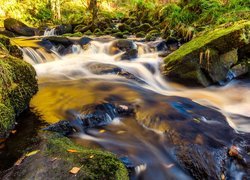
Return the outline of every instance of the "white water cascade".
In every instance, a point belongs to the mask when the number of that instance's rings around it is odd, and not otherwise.
[[[128,81],[139,84],[143,88],[148,89],[160,94],[168,96],[179,96],[189,98],[198,103],[207,106],[217,109],[223,113],[227,118],[230,125],[237,130],[248,132],[250,132],[250,115],[249,111],[250,107],[250,96],[249,83],[242,83],[239,81],[235,80],[223,87],[212,87],[200,89],[187,88],[176,84],[167,82],[162,76],[159,69],[162,59],[158,57],[158,52],[153,51],[147,44],[141,43],[136,43],[139,53],[139,57],[133,60],[120,60],[120,58],[123,53],[113,55],[109,53],[112,42],[105,43],[96,41],[93,41],[89,44],[87,49],[82,49],[76,45],[72,47],[72,53],[62,57],[58,56],[55,51],[49,62],[43,58],[49,56],[29,48],[24,48],[24,59],[35,66],[39,78],[46,78],[50,81],[68,79],[100,79],[114,81],[120,80],[124,81]],[[134,78],[128,80],[124,77],[113,73],[100,74],[96,73],[90,68],[91,64],[99,64],[109,66],[118,67],[133,76]]]
[[[44,31],[44,36],[55,36],[56,35],[55,28],[50,28],[52,29],[48,28]]]

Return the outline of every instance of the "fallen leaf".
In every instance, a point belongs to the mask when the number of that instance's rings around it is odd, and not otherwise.
[[[226,179],[224,174],[221,174],[221,180],[225,180]]]
[[[80,170],[82,168],[77,167],[73,167],[70,171],[70,173],[75,174],[77,174]]]
[[[14,134],[18,131],[15,130],[12,130],[11,133]]]
[[[74,149],[68,149],[67,151],[71,153],[75,153],[80,152]]]
[[[123,134],[127,131],[118,131],[117,134]]]
[[[25,155],[23,156],[16,161],[14,165],[17,166],[19,166],[23,161],[26,157]]]
[[[92,155],[89,157],[90,159],[94,158],[94,155]]]
[[[98,133],[103,133],[107,131],[103,129],[98,131],[100,132]]]
[[[26,154],[25,156],[28,157],[36,154],[41,150],[35,150],[31,152]]]
[[[230,156],[238,156],[239,152],[238,153],[238,148],[236,146],[232,145],[230,148],[229,153]]]

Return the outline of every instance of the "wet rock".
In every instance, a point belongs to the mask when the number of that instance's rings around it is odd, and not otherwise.
[[[114,118],[122,116],[128,116],[133,114],[133,108],[132,106],[122,105],[116,105],[109,103],[104,103],[100,104],[93,104],[87,105],[82,108],[80,112],[75,111],[70,109],[67,113],[67,119],[69,120],[64,120],[50,126],[45,129],[48,130],[60,133],[60,134],[67,135],[71,134],[75,132],[84,132],[85,129],[93,127],[97,127],[106,125],[112,122]]]
[[[218,83],[227,79],[227,75],[230,68],[229,67],[236,63],[237,59],[237,49],[240,49],[247,45],[248,43],[240,38],[246,31],[250,24],[247,20],[243,22],[235,22],[232,26],[228,27],[224,27],[205,34],[199,37],[195,38],[182,46],[177,50],[165,58],[164,72],[163,73],[171,80],[183,83],[187,85],[191,82],[205,86],[207,86],[214,83]]]
[[[137,58],[138,54],[137,46],[133,41],[129,40],[117,40],[113,42],[109,48],[109,54],[113,55],[121,52],[126,52],[121,56],[121,60],[130,60],[136,58]]]
[[[87,37],[83,37],[78,41],[81,46],[83,46],[88,44],[93,40],[91,38]]]
[[[248,73],[249,71],[248,67],[246,63],[242,63],[237,65],[236,65],[231,68],[231,72],[233,73],[234,77],[239,77]]]
[[[89,64],[87,66],[88,68],[92,73],[100,75],[101,74],[117,74],[121,72],[122,71],[121,68],[118,67],[114,65],[108,64],[94,63]]]
[[[72,26],[70,24],[66,24],[64,25],[60,25],[56,27],[55,26],[55,31],[57,35],[60,35],[68,33],[72,33],[73,31]]]
[[[35,33],[34,29],[29,27],[23,23],[13,18],[9,18],[4,20],[4,25],[5,29],[19,35],[28,36],[34,36],[35,34]]]
[[[49,36],[51,37],[47,37],[43,38],[43,41],[48,41],[55,45],[62,45],[66,47],[72,45],[73,43],[71,40],[66,37],[54,36]]]
[[[145,82],[136,77],[132,74],[126,71],[121,68],[114,65],[108,64],[94,63],[92,63],[87,65],[89,71],[90,70],[92,73],[100,75],[101,74],[113,74],[121,76],[126,78],[129,79],[133,80],[139,83],[145,83]]]
[[[0,175],[3,180],[14,179],[49,179],[70,179],[123,179],[128,180],[128,173],[125,167],[112,153],[86,148],[75,144],[67,138],[57,134],[49,133],[40,133],[40,142],[34,150],[32,155],[26,156],[24,155],[12,168],[5,172]],[[70,171],[73,167],[77,167],[81,169],[75,174],[70,173]],[[71,150],[77,151],[74,154],[68,151]]]
[[[13,32],[6,30],[2,30],[1,29],[0,34],[8,37],[15,37],[16,36]]]
[[[209,179],[214,177],[219,179],[222,173],[228,177],[235,178],[235,173],[248,174],[248,169],[249,159],[247,153],[250,141],[249,134],[237,134],[229,125],[225,117],[218,111],[200,105],[188,99],[176,97],[168,97],[160,95],[154,95],[153,98],[148,94],[145,102],[137,102],[135,112],[137,121],[144,126],[158,132],[162,132],[167,141],[164,142],[174,149],[170,151],[174,153],[178,163],[192,175],[196,179],[205,178]],[[230,160],[232,158],[229,154],[232,144],[237,147],[237,153],[231,150],[231,154],[233,154],[234,161]],[[233,173],[231,167],[237,167]],[[236,139],[240,139],[240,141],[236,141]]]
[[[39,43],[38,41],[38,44],[43,47],[46,51],[50,51],[53,47],[54,45],[50,40],[46,39],[42,39]]]

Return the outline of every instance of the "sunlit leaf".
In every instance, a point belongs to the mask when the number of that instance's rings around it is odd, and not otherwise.
[[[73,167],[70,171],[70,173],[75,174],[77,174],[80,170],[82,168],[78,167]]]
[[[74,149],[68,149],[67,151],[71,153],[75,153],[80,152]]]
[[[31,152],[26,154],[26,157],[28,157],[36,154],[41,150],[35,150]]]

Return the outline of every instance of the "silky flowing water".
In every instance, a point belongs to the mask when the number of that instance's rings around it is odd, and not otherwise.
[[[39,91],[31,101],[31,107],[41,114],[42,119],[49,123],[55,123],[61,120],[68,119],[68,112],[80,112],[83,106],[91,104],[98,104],[108,102],[115,102],[126,108],[127,103],[138,105],[145,104],[143,111],[138,115],[143,117],[144,113],[150,116],[159,115],[172,109],[165,108],[165,102],[169,100],[180,113],[183,109],[182,105],[187,98],[200,105],[213,109],[222,113],[231,127],[238,133],[250,133],[250,82],[247,80],[234,80],[224,86],[214,86],[207,88],[192,88],[166,81],[162,76],[159,69],[163,60],[158,56],[158,52],[149,47],[147,43],[135,42],[139,53],[139,57],[133,60],[128,61],[124,60],[118,60],[121,54],[111,55],[109,51],[112,41],[104,42],[96,40],[92,41],[89,46],[82,49],[77,46],[72,47],[72,54],[61,56],[56,52],[50,53],[45,52],[41,47],[32,45],[22,45],[19,39],[18,44],[23,47],[24,59],[33,65],[37,73],[39,82]],[[113,152],[120,158],[127,162],[127,166],[134,166],[136,171],[132,172],[131,178],[136,179],[140,178],[147,179],[166,179],[166,177],[177,179],[187,179],[191,178],[187,172],[176,162],[172,155],[174,149],[167,142],[162,129],[166,129],[165,125],[156,125],[148,123],[141,123],[134,118],[129,117],[112,119],[112,123],[102,127],[94,128],[90,128],[83,132],[78,132],[71,137],[78,143],[88,147],[101,148]],[[130,74],[129,78],[118,73],[99,73],[101,68],[113,66],[120,68]],[[216,117],[213,121],[208,121],[205,114],[203,116],[199,115],[198,120],[204,123],[216,123]],[[188,131],[183,131],[183,137],[192,138]],[[236,179],[242,175],[238,172],[231,172]],[[206,136],[206,132],[197,131],[197,135]],[[175,116],[171,119],[178,120],[179,116]],[[35,44],[33,40],[25,40],[30,42]],[[228,137],[221,137],[223,141]],[[218,140],[215,135],[214,140]],[[189,111],[195,111],[196,105],[193,110]]]

